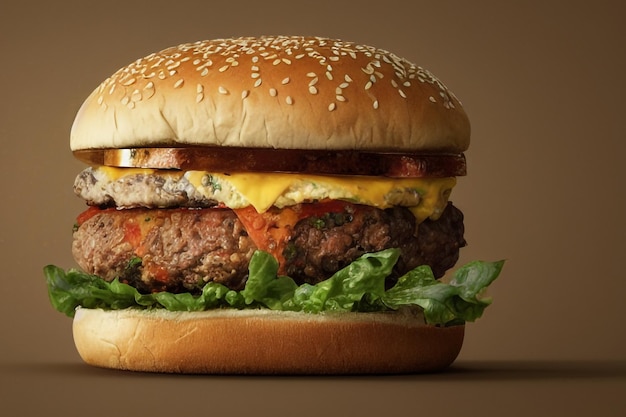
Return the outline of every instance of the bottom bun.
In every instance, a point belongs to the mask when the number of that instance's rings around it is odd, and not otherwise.
[[[164,310],[145,310],[131,309],[110,311],[78,308],[73,325],[74,340],[78,351],[83,360],[90,365],[115,369],[151,372],[217,374],[365,374],[430,372],[444,369],[454,361],[459,353],[463,342],[464,326],[437,327],[424,324],[423,317],[410,313],[336,313],[314,314],[260,310],[219,310],[203,312],[171,312]]]

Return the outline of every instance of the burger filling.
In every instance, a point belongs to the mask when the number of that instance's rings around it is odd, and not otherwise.
[[[89,168],[78,175],[74,187],[76,194],[92,205],[126,208],[143,207],[206,207],[223,206],[235,209],[253,206],[257,212],[264,212],[273,207],[281,208],[303,203],[326,200],[340,200],[377,207],[383,209],[397,206],[408,207],[420,222],[429,217],[435,219],[440,215],[456,182],[455,177],[433,178],[390,178],[359,176],[331,176],[273,173],[213,173],[202,171],[188,171],[101,167]]]
[[[339,211],[334,203],[317,203],[316,211],[292,224],[271,223],[260,217],[252,219],[237,215],[236,211],[225,209],[141,209],[124,210],[91,208],[84,213],[74,234],[73,255],[82,269],[110,281],[117,277],[143,292],[167,291],[172,292],[198,292],[209,280],[234,289],[242,289],[247,278],[249,262],[255,250],[262,249],[271,253],[281,261],[281,272],[291,277],[298,283],[316,283],[324,280],[365,253],[399,247],[401,254],[390,280],[395,278],[420,265],[430,265],[437,278],[457,262],[460,247],[465,245],[461,212],[450,203],[439,220],[425,220],[416,228],[414,215],[406,208],[379,209],[367,206],[343,203]],[[305,206],[293,207],[287,217],[307,211]],[[271,215],[280,214],[277,208]]]
[[[74,234],[73,255],[81,268],[108,281],[118,278],[145,293],[164,291],[198,293],[207,282],[218,283],[239,291],[245,286],[251,256],[259,249],[272,254],[280,263],[280,274],[290,276],[298,283],[314,284],[323,281],[365,253],[375,252],[390,248],[400,249],[400,257],[389,279],[390,283],[418,265],[429,265],[438,278],[456,263],[460,248],[465,245],[462,213],[447,200],[455,178],[423,179],[418,178],[392,179],[353,177],[333,177],[290,174],[215,174],[199,171],[177,171],[99,167],[86,169],[76,178],[75,191],[92,206],[79,216]]]

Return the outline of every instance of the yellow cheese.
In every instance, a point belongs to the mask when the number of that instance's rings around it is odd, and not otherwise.
[[[338,199],[377,207],[382,209],[397,205],[409,207],[419,223],[427,218],[437,219],[445,207],[450,193],[456,182],[455,177],[437,178],[391,178],[360,176],[328,176],[280,173],[251,173],[247,172],[226,174],[197,171],[174,171],[134,168],[118,168],[101,166],[97,169],[111,181],[117,181],[126,176],[141,174],[146,175],[156,175],[180,181],[184,178],[198,193],[223,203],[229,208],[240,208],[251,205],[259,212],[264,212],[273,206],[281,207],[311,201],[327,199]]]
[[[391,207],[387,197],[395,190],[409,189],[417,191],[421,198],[417,206],[409,207],[420,223],[427,218],[437,219],[447,204],[448,197],[456,182],[455,177],[437,178],[406,178],[398,179],[374,177],[340,176],[342,177],[273,173],[236,173],[230,175],[218,174],[211,174],[222,182],[230,182],[249,202],[259,212],[263,212],[270,208],[285,192],[298,184],[304,184],[329,190],[332,198],[333,190],[342,195],[344,199],[381,208]],[[304,201],[307,196],[303,193],[302,200],[298,202]]]

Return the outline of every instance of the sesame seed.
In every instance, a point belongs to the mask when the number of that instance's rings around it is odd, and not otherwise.
[[[131,100],[136,102],[141,100],[142,99],[142,95],[140,91],[136,89],[135,89],[131,95]]]
[[[142,96],[143,96],[143,99],[148,99],[152,97],[155,93],[155,92],[154,88],[144,88]]]
[[[370,95],[374,109],[379,108],[379,102],[371,93],[376,83],[388,76],[389,82],[402,98],[407,99],[417,81],[430,84],[437,90],[427,99],[435,103],[442,103],[447,109],[453,109],[458,102],[441,82],[426,70],[387,52],[370,46],[320,38],[286,37],[273,37],[224,39],[219,41],[203,41],[179,46],[161,53],[156,53],[138,60],[101,85],[97,99],[101,106],[105,105],[106,92],[112,95],[116,85],[121,89],[128,88],[126,93],[116,92],[129,108],[134,104],[154,96],[156,86],[149,81],[152,76],[164,80],[170,77],[175,88],[186,88],[179,67],[191,72],[185,65],[198,71],[197,77],[208,77],[213,66],[220,72],[226,72],[230,67],[247,65],[253,70],[248,72],[255,87],[262,86],[259,63],[260,58],[276,65],[291,64],[293,59],[310,61],[311,72],[305,73],[310,81],[306,87],[310,94],[331,93],[334,85],[335,97],[327,101],[330,112],[334,110],[350,97],[345,95],[348,88],[356,81]],[[338,63],[342,62],[341,57],[352,57],[366,76],[354,78],[344,72],[339,75]],[[280,85],[290,85],[295,81],[285,74],[262,91],[277,98]],[[205,99],[207,84],[199,84],[200,80],[195,80],[196,88],[196,99],[199,103]],[[293,97],[281,92],[281,100],[293,103]],[[252,89],[248,90],[241,92],[242,99],[248,97]],[[219,56],[219,62],[210,62],[213,56]],[[239,61],[244,54],[251,61]],[[327,88],[324,83],[326,79],[333,81]],[[210,87],[217,91],[219,83]]]
[[[123,105],[127,105],[130,101],[130,100],[128,96],[124,96],[121,100],[121,102]]]
[[[102,105],[104,100],[103,96],[99,96],[99,97],[97,101],[98,104],[101,105]]]
[[[220,87],[219,85],[218,90],[219,93],[224,95],[229,94],[229,92],[225,87],[221,86]]]
[[[293,104],[293,98],[291,96],[287,96],[285,100],[286,104],[291,105]]]

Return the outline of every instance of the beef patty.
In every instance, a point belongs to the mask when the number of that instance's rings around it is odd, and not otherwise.
[[[143,292],[167,291],[198,293],[204,284],[211,281],[220,283],[232,289],[242,289],[247,278],[249,260],[257,247],[233,210],[212,208],[208,209],[115,209],[93,210],[81,220],[74,234],[72,253],[80,267],[111,282],[116,277]],[[393,247],[402,250],[393,275],[397,277],[418,265],[429,264],[438,278],[458,260],[459,248],[465,245],[463,234],[463,214],[449,202],[438,221],[426,220],[416,227],[414,215],[406,208],[384,209],[348,204],[344,212],[318,215],[300,220],[290,232],[291,237],[285,248],[285,271],[299,283],[315,283],[323,280],[364,253],[377,251]]]
[[[352,206],[353,210],[342,213],[330,213],[326,215],[302,220],[296,225],[291,241],[287,248],[287,274],[298,281],[315,283],[329,277],[338,270],[346,266],[364,253],[380,251],[389,248],[400,248],[401,255],[390,278],[395,278],[420,265],[430,265],[436,278],[440,277],[458,261],[460,248],[466,245],[464,238],[463,213],[449,202],[441,217],[435,221],[428,219],[421,223],[416,230],[415,217],[408,209],[399,207],[382,210],[367,206]]]

